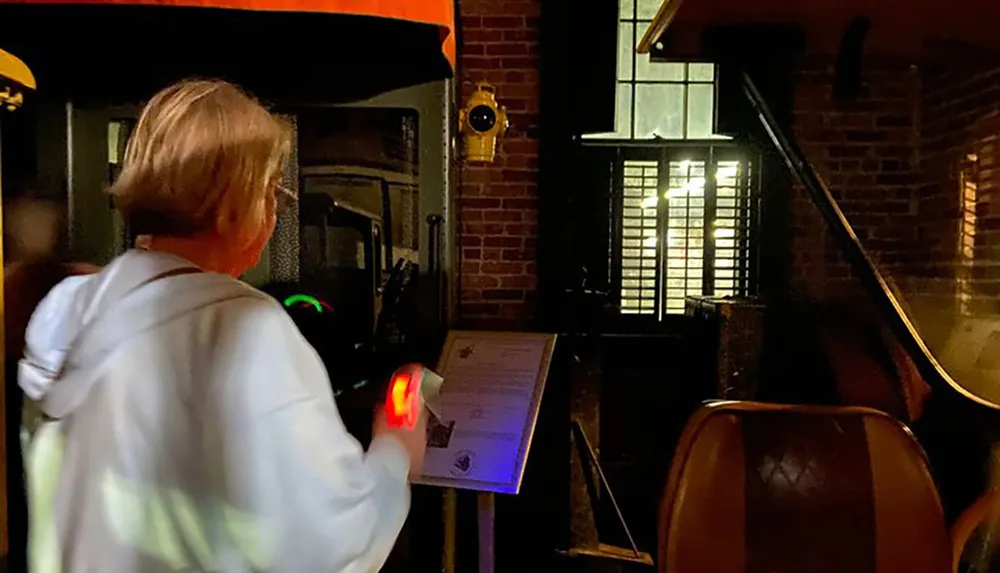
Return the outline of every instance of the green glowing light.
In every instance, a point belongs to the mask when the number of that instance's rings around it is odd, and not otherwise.
[[[290,307],[296,304],[303,303],[313,306],[319,314],[324,312],[323,304],[319,300],[312,296],[301,294],[296,294],[286,298],[283,303],[285,307]]]

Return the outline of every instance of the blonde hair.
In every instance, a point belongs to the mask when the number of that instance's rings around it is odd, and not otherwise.
[[[251,231],[265,219],[268,201],[272,201],[290,145],[289,128],[238,87],[223,81],[185,80],[160,91],[146,105],[129,140],[120,175],[111,190],[117,208],[138,234],[174,236],[187,236],[206,231],[215,231],[231,237]]]

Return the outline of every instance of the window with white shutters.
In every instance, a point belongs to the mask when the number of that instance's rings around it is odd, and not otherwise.
[[[636,151],[631,159],[627,150],[621,154],[615,197],[617,205],[617,244],[612,250],[612,266],[618,288],[620,313],[627,315],[645,315],[659,320],[669,315],[684,313],[685,297],[694,295],[723,296],[747,296],[754,292],[754,254],[756,203],[754,160],[739,154],[735,145],[722,148],[663,149],[652,154],[649,150]]]

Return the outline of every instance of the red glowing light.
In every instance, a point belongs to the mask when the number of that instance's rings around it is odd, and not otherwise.
[[[389,388],[386,407],[387,422],[390,427],[411,429],[415,427],[421,411],[421,401],[419,393],[419,372],[406,372],[394,376]]]

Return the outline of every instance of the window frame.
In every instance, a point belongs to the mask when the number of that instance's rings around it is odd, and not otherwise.
[[[737,234],[738,250],[745,251],[745,276],[738,279],[745,284],[737,287],[735,296],[753,296],[759,289],[760,210],[763,156],[756,151],[731,140],[695,141],[663,140],[654,142],[634,141],[609,141],[598,146],[616,148],[609,156],[612,172],[609,208],[609,286],[610,302],[616,309],[615,315],[617,323],[632,330],[642,330],[641,326],[662,325],[667,327],[679,325],[685,313],[670,313],[665,310],[667,295],[664,239],[667,211],[667,202],[659,201],[657,217],[656,278],[654,311],[650,314],[623,313],[621,295],[623,275],[622,259],[624,216],[624,169],[626,161],[657,161],[659,167],[657,173],[658,187],[661,191],[669,187],[669,162],[680,160],[705,161],[706,169],[725,161],[739,161],[752,167],[741,174],[738,185],[746,190],[746,206],[737,206],[738,216],[746,218],[746,226]],[[714,294],[714,268],[715,238],[708,228],[715,219],[713,215],[717,208],[717,189],[714,178],[707,177],[705,191],[705,242],[702,255],[702,296],[711,296],[706,293],[710,287]]]
[[[629,79],[617,78],[615,84],[616,91],[627,84],[630,95],[628,110],[629,117],[626,126],[628,137],[616,136],[618,126],[618,100],[620,93],[616,96],[615,119],[615,131],[611,132],[580,135],[580,139],[584,145],[626,145],[631,143],[657,145],[664,142],[699,143],[706,145],[733,140],[730,136],[711,133],[708,137],[688,138],[690,126],[690,86],[711,86],[712,102],[710,117],[710,131],[714,131],[717,116],[718,96],[719,64],[705,59],[672,59],[668,61],[656,61],[654,65],[680,64],[685,66],[684,79],[680,80],[644,79],[636,79],[634,69],[637,61],[637,54],[633,54],[633,77]],[[644,85],[664,86],[669,85],[684,86],[683,103],[681,107],[683,138],[671,138],[659,136],[645,137],[636,137],[637,121],[641,111],[637,103],[637,88]],[[713,76],[711,80],[689,80],[690,65],[709,64],[713,66]]]

